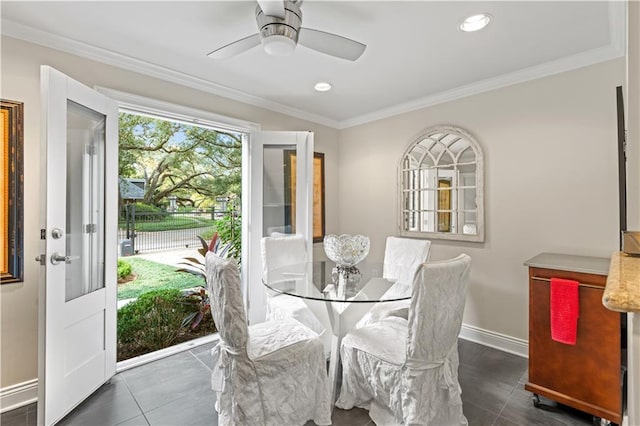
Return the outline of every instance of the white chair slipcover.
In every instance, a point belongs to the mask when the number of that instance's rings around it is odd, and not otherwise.
[[[295,234],[276,234],[261,239],[261,247],[263,270],[263,280],[268,283],[272,283],[287,280],[287,276],[282,276],[282,267],[289,266],[287,272],[304,272],[305,264],[308,260],[306,245],[306,241],[303,235]],[[300,298],[268,291],[267,296],[267,307],[266,320],[294,318],[320,335],[325,345],[325,353],[330,347],[330,337],[326,330],[325,324],[317,317],[322,315],[328,325],[329,319],[324,306],[314,306],[316,313]],[[301,271],[296,271],[294,267],[300,267]]]
[[[269,426],[274,425],[304,425],[309,419],[320,425],[331,425],[331,406],[323,345],[317,334],[293,319],[270,321],[247,327],[246,316],[241,296],[239,270],[234,260],[220,258],[211,252],[206,255],[206,275],[211,303],[211,310],[221,341],[213,348],[214,365],[212,376],[212,388],[216,393],[216,410],[218,414],[218,424],[238,426],[243,425]]]
[[[397,297],[407,297],[411,295],[411,287],[416,273],[422,264],[428,260],[431,241],[423,239],[417,239],[389,236],[386,240],[383,268],[383,278],[396,280],[392,287],[386,292],[383,298],[390,299]],[[378,303],[371,308],[355,326],[359,327],[369,325],[390,315],[406,317],[410,303],[409,299],[404,301]]]
[[[383,278],[393,278],[398,280],[396,287],[405,287],[406,291],[410,293],[413,280],[416,272],[422,264],[428,260],[431,241],[423,239],[417,239],[389,236],[386,240],[383,269]]]
[[[471,259],[463,254],[452,260],[425,263],[416,275],[413,285],[411,303],[407,319],[395,316],[386,317],[375,323],[352,331],[342,341],[341,353],[343,369],[341,393],[335,405],[346,410],[356,406],[369,409],[372,420],[378,425],[467,425],[462,409],[461,390],[458,380],[458,360],[457,339],[461,326]]]

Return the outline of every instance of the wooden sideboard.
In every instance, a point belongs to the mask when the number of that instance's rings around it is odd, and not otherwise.
[[[539,395],[620,425],[622,418],[621,332],[621,315],[606,308],[601,304],[609,266],[609,259],[602,258],[543,253],[525,262],[529,269],[529,376],[524,388],[533,393],[534,404],[537,405]],[[550,322],[550,281],[552,277],[579,281],[579,314],[576,345],[568,345],[552,340]]]

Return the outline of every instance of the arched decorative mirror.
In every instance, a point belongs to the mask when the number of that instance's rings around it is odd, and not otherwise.
[[[399,167],[400,235],[414,237],[480,242],[484,241],[483,165],[483,153],[479,144],[467,131],[451,126],[436,126],[425,131],[422,135],[412,142],[402,157]]]

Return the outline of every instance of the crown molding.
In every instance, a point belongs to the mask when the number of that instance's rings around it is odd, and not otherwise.
[[[610,45],[556,60],[489,79],[484,80],[425,97],[339,122],[338,130],[360,125],[428,107],[512,85],[545,77],[626,56],[627,20],[627,0],[609,0],[609,15]]]
[[[181,72],[87,44],[21,24],[6,19],[2,21],[1,31],[4,35],[68,53],[81,57],[170,82],[265,109],[338,129],[339,122],[329,118],[297,109],[212,82]]]
[[[624,56],[623,52],[611,46],[595,49],[578,54],[499,76],[494,78],[487,79],[446,91],[380,110],[373,113],[364,115],[340,122],[340,129],[352,127],[414,111],[439,104],[456,100],[470,96],[533,80],[603,62]]]
[[[613,0],[609,2],[609,18],[610,38],[612,47],[626,54],[627,26],[628,5],[626,0]]]
[[[553,75],[621,57],[626,54],[626,34],[627,2],[622,0],[611,0],[609,3],[610,45],[499,76],[424,97],[349,119],[340,121],[294,108],[174,70],[53,34],[8,20],[2,20],[2,34],[113,66],[142,74],[269,110],[337,129],[344,129],[391,117],[512,85]]]

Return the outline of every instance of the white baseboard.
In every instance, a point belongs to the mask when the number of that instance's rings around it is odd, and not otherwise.
[[[459,336],[460,338],[474,342],[523,357],[528,358],[528,341],[479,328],[474,326],[463,324]]]
[[[0,413],[3,413],[36,402],[38,394],[38,379],[33,379],[31,380],[13,385],[0,389]]]

